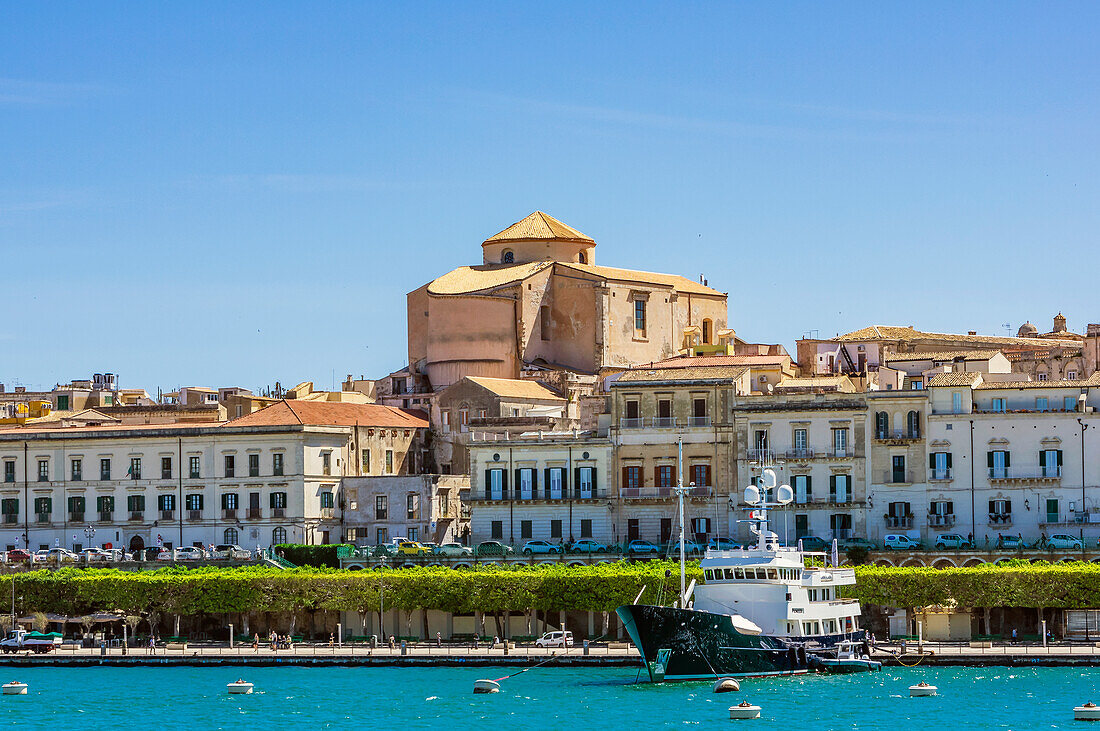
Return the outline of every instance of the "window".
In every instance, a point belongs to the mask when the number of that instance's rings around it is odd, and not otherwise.
[[[49,460],[38,460],[38,482],[44,482],[49,480]]]
[[[987,465],[989,478],[998,479],[1007,478],[1010,466],[1010,453],[1005,450],[992,450],[987,453]]]
[[[635,334],[644,336],[646,329],[646,301],[638,299],[634,301],[634,324]]]
[[[100,458],[100,481],[107,481],[111,479],[111,458]]]
[[[1041,475],[1045,478],[1061,477],[1060,471],[1063,463],[1062,450],[1053,449],[1039,451],[1039,461],[1041,468]]]
[[[189,456],[189,475],[190,479],[200,479],[200,456]]]
[[[386,450],[385,457],[385,466],[386,474],[394,474],[394,454],[393,450]]]
[[[582,538],[591,538],[593,534],[592,533],[592,519],[581,519],[580,523],[581,535]]]
[[[887,412],[880,411],[875,413],[875,435],[877,439],[886,439],[889,433],[889,418]]]
[[[563,526],[562,519],[550,520],[550,535],[551,539],[561,539]]]
[[[962,392],[952,392],[952,407],[953,413],[957,414],[962,413]]]
[[[532,539],[532,520],[521,520],[521,539]]]
[[[911,390],[923,390],[923,379],[914,379],[910,381]]]
[[[223,510],[230,511],[235,511],[238,507],[238,493],[224,493],[221,497],[221,506]]]
[[[581,467],[577,469],[577,487],[580,499],[592,499],[595,495],[595,469],[592,467]]]
[[[491,539],[501,540],[503,537],[503,522],[498,520],[499,521],[491,521]]]
[[[514,251],[506,249],[502,251],[501,258],[501,263],[508,264],[514,263]]]
[[[893,455],[891,459],[892,466],[891,479],[891,483],[911,483],[906,471],[906,459],[905,455]]]
[[[158,496],[158,509],[162,512],[172,512],[175,508],[175,495],[171,494],[162,494]]]
[[[272,543],[276,545],[281,544],[285,544],[287,541],[287,533],[284,527],[275,527],[272,532]]]
[[[710,530],[710,518],[693,518],[690,523],[696,541],[705,544]]]
[[[549,468],[547,471],[548,478],[546,487],[549,499],[560,500],[563,496],[563,482],[564,468]]]
[[[1045,500],[1046,514],[1046,522],[1051,523],[1059,522],[1059,502],[1057,498],[1049,498]]]
[[[541,306],[539,311],[540,315],[540,336],[543,341],[550,340],[551,320],[549,307],[545,305]]]
[[[1003,398],[993,398],[991,401],[991,411],[996,412],[1002,413],[1006,411],[1006,400]]]
[[[517,473],[520,500],[531,500],[533,497],[534,483],[534,468],[520,468]]]
[[[57,398],[57,409],[60,411],[69,410],[69,395],[59,395]]]
[[[19,502],[18,498],[5,498],[0,501],[0,512],[3,516],[3,522],[10,524],[18,522]]]
[[[239,540],[239,532],[234,528],[226,528],[223,534],[223,540],[224,544],[233,545],[237,545]]]
[[[369,449],[361,449],[361,473],[365,475],[370,473],[371,468],[370,451]]]
[[[661,518],[660,523],[660,543],[664,544],[669,542],[672,537],[672,518]]]
[[[623,468],[623,487],[627,489],[639,489],[642,485],[642,467],[639,465],[627,466]]]
[[[1048,397],[1037,397],[1035,400],[1035,410],[1041,412],[1045,412],[1049,410],[1048,401]]]
[[[1068,370],[1066,373],[1067,380],[1077,380],[1078,376],[1078,372],[1075,370]]]
[[[675,484],[675,468],[671,465],[658,465],[656,468],[656,486],[659,488],[672,488]]]
[[[376,495],[376,506],[375,508],[376,520],[387,520],[388,509],[387,504],[388,499],[386,495]]]
[[[705,344],[711,344],[713,335],[713,327],[711,319],[702,319],[702,342]]]
[[[284,473],[284,455],[281,453],[275,453],[272,455],[273,475],[278,476],[282,476]]]
[[[172,479],[172,457],[161,457],[161,479]]]
[[[850,475],[844,474],[836,474],[830,476],[830,501],[835,504],[843,504],[848,503],[851,499],[851,480]]]
[[[130,466],[128,470],[128,476],[134,480],[141,479],[142,470],[141,457],[134,457],[130,459]]]
[[[503,500],[505,488],[505,470],[500,468],[488,469],[487,474],[485,490],[485,495],[486,499],[497,500]]]
[[[100,514],[100,521],[109,521],[114,510],[114,496],[97,496],[97,510]]]
[[[1071,396],[1065,396],[1064,399],[1064,410],[1068,412],[1076,411],[1077,399]]]
[[[270,495],[269,500],[270,508],[278,510],[285,510],[287,501],[287,493],[283,492],[272,492]]]
[[[201,511],[203,508],[203,494],[194,493],[192,494],[186,494],[185,499],[186,509],[189,511]]]
[[[937,480],[950,479],[952,467],[952,454],[948,452],[935,452],[930,454],[929,463],[929,467],[931,471],[930,479]]]
[[[449,410],[441,410],[441,429],[443,433],[450,433],[450,414]]]
[[[1037,373],[1037,381],[1042,382],[1044,382],[1048,380],[1048,374],[1044,372],[1039,372],[1041,373]]]
[[[638,420],[640,417],[640,413],[639,402],[635,400],[628,400],[625,404],[625,418],[629,420]]]
[[[834,454],[838,457],[843,457],[847,456],[848,428],[832,428]]]
[[[469,408],[463,408],[459,410],[459,428],[460,432],[464,433],[468,431],[469,419]]]
[[[388,541],[388,529],[384,527],[376,528],[376,541],[377,545],[382,545]]]
[[[1005,499],[988,500],[989,516],[989,521],[993,524],[1003,524],[1011,522],[1011,500]]]
[[[320,494],[320,505],[322,509],[332,509],[334,506],[334,493],[331,491],[322,491]]]
[[[330,451],[324,451],[321,453],[322,465],[322,475],[331,475],[331,458],[332,456]]]
[[[256,477],[260,475],[259,458],[259,454],[248,454],[248,472],[250,477]]]
[[[711,483],[710,464],[691,464],[690,480],[696,488],[705,487],[709,487]]]
[[[4,463],[4,482],[9,483],[15,483],[15,469],[16,463],[12,460],[6,460]]]
[[[132,515],[136,514],[139,516],[145,511],[145,495],[127,495],[127,509]],[[166,496],[170,498],[175,496]]]
[[[82,481],[82,459],[76,458],[71,459],[71,481]]]
[[[758,429],[754,431],[754,438],[753,447],[758,453],[758,457],[762,455],[759,454],[767,451],[769,447],[768,430],[766,429]]]
[[[72,496],[68,498],[68,511],[70,515],[70,520],[74,522],[83,522],[86,504],[85,496]]]
[[[921,433],[920,416],[919,412],[915,411],[909,411],[907,415],[907,426],[908,436],[911,438],[919,438]]]
[[[415,493],[411,493],[406,496],[406,504],[407,520],[419,520],[420,515],[419,510],[419,495]]]
[[[794,475],[792,486],[794,488],[795,498],[795,503],[800,504],[805,504],[812,501],[812,477],[809,475]]]
[[[42,497],[34,499],[34,511],[38,517],[38,523],[49,522],[52,511],[52,499],[48,497]]]
[[[640,520],[636,518],[628,519],[628,533],[627,537],[628,541],[640,539]]]
[[[796,456],[802,456],[805,452],[807,448],[807,429],[803,428],[799,428],[794,430],[793,436],[794,448],[796,452]]]

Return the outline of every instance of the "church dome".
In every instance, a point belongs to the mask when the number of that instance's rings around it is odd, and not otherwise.
[[[1037,327],[1029,322],[1025,322],[1018,330],[1017,337],[1025,338],[1030,337],[1035,337],[1038,335],[1038,331]]]

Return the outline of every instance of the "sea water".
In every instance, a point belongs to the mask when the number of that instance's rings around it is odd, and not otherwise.
[[[709,682],[654,685],[640,681],[634,668],[537,668],[503,681],[499,694],[472,695],[474,680],[501,677],[521,668],[481,667],[415,668],[191,667],[49,667],[3,668],[0,683],[18,679],[30,685],[27,696],[0,696],[0,723],[13,728],[75,731],[107,729],[175,730],[228,729],[373,729],[453,731],[489,729],[593,731],[597,729],[722,728],[747,724],[750,729],[818,730],[863,729],[962,731],[973,729],[1063,729],[1083,726],[1073,720],[1073,707],[1093,698],[1100,703],[1100,668],[898,668],[872,674],[742,679],[740,692],[714,695]],[[744,700],[763,707],[760,720],[730,721],[727,708]],[[940,687],[937,698],[909,698],[908,687],[923,680]],[[228,695],[225,685],[241,677],[256,685],[252,695]]]

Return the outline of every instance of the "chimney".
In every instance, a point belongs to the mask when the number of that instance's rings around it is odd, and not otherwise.
[[[968,335],[973,336],[977,335],[977,332],[972,330],[970,331],[968,331]]]

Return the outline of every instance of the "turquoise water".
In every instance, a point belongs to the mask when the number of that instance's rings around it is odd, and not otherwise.
[[[743,680],[741,693],[712,694],[708,683],[653,685],[636,683],[633,669],[535,669],[503,682],[500,694],[474,696],[471,691],[475,679],[500,677],[516,669],[494,668],[109,668],[3,668],[0,682],[18,679],[31,685],[27,696],[0,696],[0,724],[25,729],[131,729],[172,730],[361,728],[457,730],[489,728],[591,731],[596,729],[721,728],[746,724],[754,729],[876,729],[958,731],[973,729],[1041,729],[1082,728],[1072,720],[1072,707],[1092,698],[1100,702],[1100,669],[1053,668],[895,669],[871,675],[819,676]],[[729,721],[727,708],[746,699],[763,707],[761,720]],[[257,686],[254,695],[228,696],[224,685],[242,675]],[[939,686],[940,697],[909,699],[908,686],[923,680]]]

